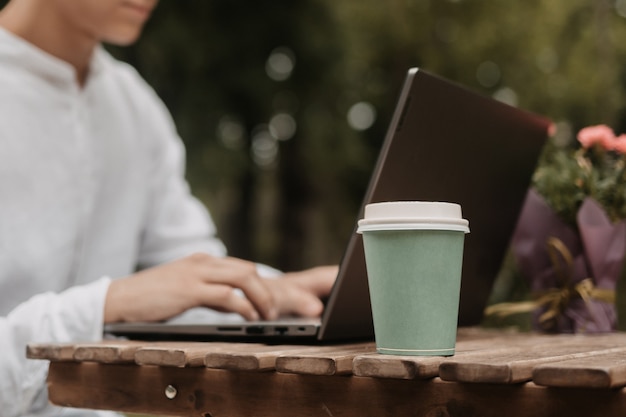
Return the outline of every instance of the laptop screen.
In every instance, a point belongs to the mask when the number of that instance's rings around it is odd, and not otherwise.
[[[481,321],[485,305],[505,254],[551,121],[470,91],[460,86],[413,67],[409,71],[359,214],[368,203],[398,200],[446,201],[461,204],[464,218],[468,219],[472,226],[465,242],[459,317],[459,325],[475,325]],[[338,279],[326,309],[320,338],[327,339],[357,337],[373,332],[361,235],[353,233],[342,263]]]

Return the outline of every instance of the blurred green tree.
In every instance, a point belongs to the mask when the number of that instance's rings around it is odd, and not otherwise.
[[[210,207],[222,236],[233,255],[258,260],[289,269],[327,262],[337,262],[351,225],[345,219],[356,212],[358,205],[353,198],[339,197],[341,189],[337,184],[343,170],[348,174],[352,166],[341,156],[347,154],[342,150],[356,140],[356,134],[337,123],[336,94],[341,91],[340,78],[335,76],[341,63],[341,44],[337,42],[333,17],[328,8],[318,2],[260,1],[254,2],[217,0],[209,2],[161,3],[138,44],[130,48],[110,48],[114,54],[132,63],[156,89],[172,111],[188,150],[189,167],[188,176],[195,192]],[[333,212],[335,216],[323,217],[324,212]],[[369,166],[360,169],[365,173]]]
[[[619,132],[625,131],[626,37],[626,0],[565,0],[510,2],[491,0],[392,0],[385,1],[307,0],[293,2],[286,0],[161,1],[138,44],[125,48],[109,48],[113,54],[135,66],[163,99],[173,115],[188,151],[188,176],[194,193],[209,206],[221,235],[233,255],[291,269],[338,261],[354,225],[355,217],[406,70],[412,66],[420,66],[480,92],[569,124],[573,130],[587,124],[608,123]],[[353,120],[347,116],[356,114],[362,117]]]

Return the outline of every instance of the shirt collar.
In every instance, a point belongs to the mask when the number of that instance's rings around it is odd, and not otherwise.
[[[22,70],[32,73],[44,79],[46,79],[56,84],[58,83],[76,85],[76,73],[74,67],[68,63],[50,54],[0,26],[0,62],[3,65],[12,65],[21,67]],[[93,54],[90,64],[90,71],[88,76],[87,83],[99,75],[106,64],[106,56],[107,54],[102,46],[98,45]],[[1,62],[6,59],[6,62]]]

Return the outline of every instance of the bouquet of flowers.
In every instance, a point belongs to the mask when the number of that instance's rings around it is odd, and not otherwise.
[[[617,222],[626,218],[626,133],[616,136],[609,126],[599,125],[584,128],[578,132],[577,139],[581,146],[577,149],[566,149],[553,145],[546,150],[533,179],[533,186],[560,217],[569,224],[574,225],[577,212],[587,198],[594,199],[606,212],[612,222]]]
[[[616,329],[615,292],[616,284],[621,272],[626,250],[626,153],[626,134],[616,136],[610,128],[604,125],[582,128],[577,137],[580,145],[576,150],[556,146],[551,142],[543,154],[524,205],[512,242],[512,251],[522,274],[529,284],[533,295],[533,301],[492,305],[486,313],[495,315],[533,311],[533,328],[554,332],[606,332]]]

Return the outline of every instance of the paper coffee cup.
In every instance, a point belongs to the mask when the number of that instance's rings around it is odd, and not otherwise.
[[[468,221],[462,218],[461,207],[456,203],[411,201],[374,203],[366,206],[363,219],[359,220],[357,232],[363,234],[363,238],[377,351],[384,354],[411,355],[453,355],[455,350],[464,239],[464,235],[469,232]]]

